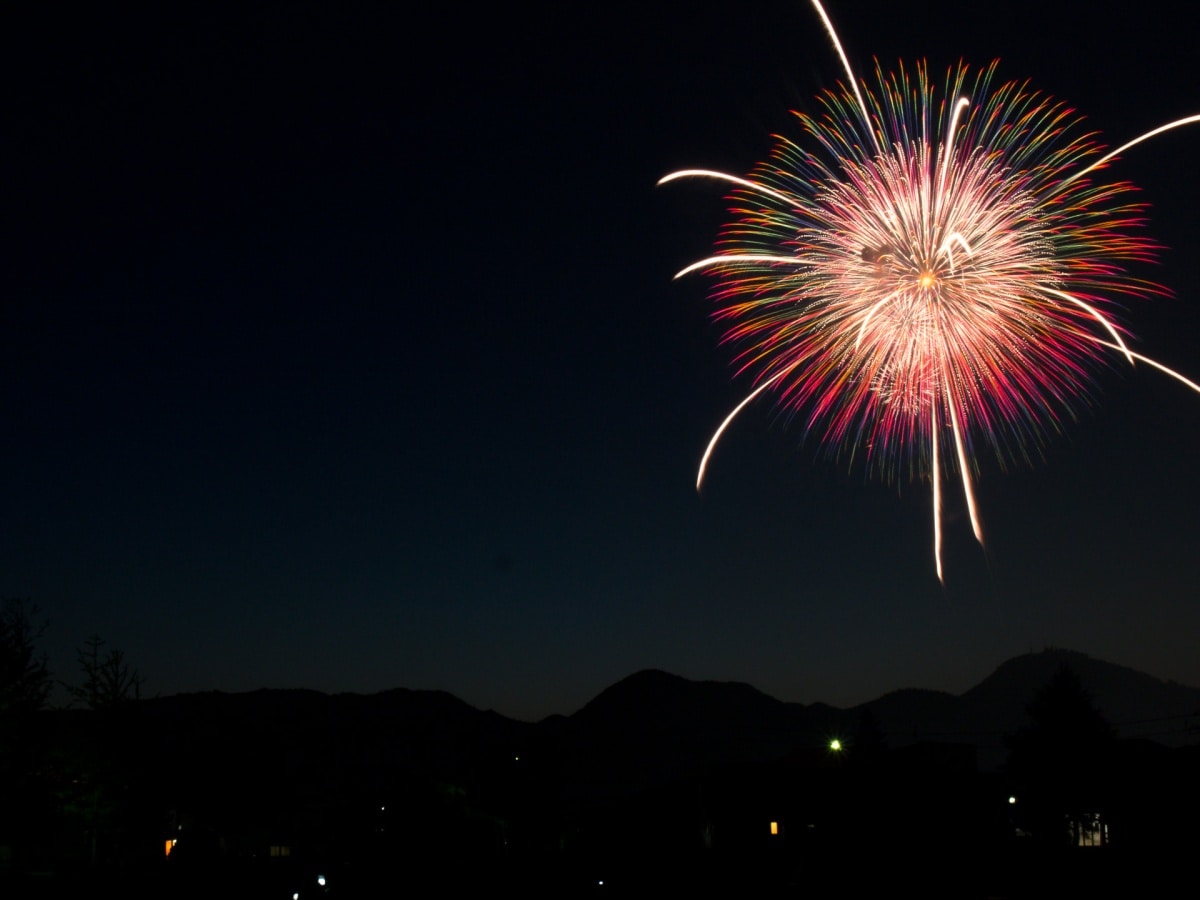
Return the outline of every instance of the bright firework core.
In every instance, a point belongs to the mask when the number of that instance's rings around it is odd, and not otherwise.
[[[857,83],[821,3],[813,0],[849,76],[849,87],[822,95],[823,113],[798,116],[806,146],[782,137],[770,159],[745,178],[707,170],[678,171],[659,182],[696,175],[733,183],[732,220],[723,231],[716,254],[686,267],[679,275],[706,268],[717,276],[715,318],[725,325],[738,372],[752,375],[757,386],[717,429],[701,463],[698,486],[716,442],[737,412],[766,389],[837,457],[865,464],[887,480],[928,478],[933,485],[935,562],[941,578],[941,481],[944,473],[958,473],[977,539],[983,541],[972,486],[981,452],[991,452],[1003,465],[1032,458],[1045,438],[1087,405],[1094,372],[1119,358],[1144,361],[1200,392],[1200,385],[1127,349],[1114,304],[1167,291],[1126,271],[1128,263],[1153,261],[1156,245],[1141,233],[1144,207],[1133,201],[1131,184],[1101,180],[1098,172],[1114,155],[1162,131],[1200,120],[1200,115],[1176,120],[1107,153],[1062,105],[1015,82],[992,88],[996,63],[969,79],[966,66],[950,72],[939,90],[922,65],[888,75],[877,69],[875,87]]]

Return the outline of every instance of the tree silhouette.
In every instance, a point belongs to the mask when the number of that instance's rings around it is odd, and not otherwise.
[[[9,598],[0,602],[0,842],[12,856],[9,861],[18,871],[25,865],[24,854],[39,841],[48,827],[45,812],[49,807],[49,789],[45,778],[48,737],[39,714],[46,702],[52,685],[44,654],[40,654],[36,645],[46,626],[37,620],[37,608],[23,601]]]
[[[88,858],[93,866],[103,861],[119,862],[123,853],[122,840],[134,805],[134,785],[139,779],[136,748],[138,738],[137,703],[140,699],[143,678],[137,669],[130,666],[122,650],[114,649],[103,652],[105,641],[95,634],[76,651],[82,679],[78,684],[63,683],[73,701],[84,708],[73,746],[66,749],[63,765],[69,776],[60,788],[60,802],[65,813],[80,826],[86,839]]]
[[[1094,704],[1091,696],[1072,669],[1063,665],[1049,683],[1042,687],[1027,708],[1030,722],[1007,740],[1010,751],[1007,767],[1017,787],[1019,821],[1036,839],[1049,844],[1063,845],[1078,841],[1079,829],[1094,816],[1104,812],[1109,794],[1108,776],[1111,767],[1115,733]]]
[[[37,609],[18,599],[7,598],[0,607],[0,718],[35,711],[42,708],[49,694],[51,681],[44,654],[39,654],[36,645],[45,628],[44,624],[35,622]]]
[[[106,709],[127,701],[140,699],[143,679],[139,671],[129,666],[122,650],[112,649],[106,654],[100,654],[105,641],[97,635],[92,635],[77,652],[77,659],[85,679],[78,685],[68,684],[64,685],[74,700],[89,709],[95,711]]]
[[[869,707],[863,707],[860,715],[857,729],[852,747],[856,760],[871,762],[877,761],[887,752],[887,743],[885,735],[877,717]]]

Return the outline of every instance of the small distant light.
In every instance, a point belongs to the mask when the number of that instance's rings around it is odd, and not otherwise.
[[[779,833],[779,826],[777,821],[770,821],[770,834],[773,836],[777,836]]]
[[[294,892],[292,896],[292,900],[299,900],[299,892]]]
[[[1016,804],[1017,800],[1016,796],[1010,795],[1008,798],[1008,803],[1011,805]]]
[[[520,761],[520,757],[521,756],[518,755],[514,756],[514,761]]]
[[[835,738],[830,741],[829,745],[829,749],[832,751],[837,752],[842,750],[842,744],[840,740]]]
[[[604,883],[603,879],[599,879],[597,882],[598,887],[599,886],[603,886],[605,884]]]
[[[326,885],[326,877],[322,874],[317,875],[317,884],[323,887]]]

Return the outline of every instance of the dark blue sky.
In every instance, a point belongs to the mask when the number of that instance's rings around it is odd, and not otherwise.
[[[403,12],[397,3],[170,4],[148,13],[99,8],[69,17],[36,4],[4,13],[3,263],[0,344],[0,594],[32,599],[50,620],[45,642],[56,676],[73,677],[73,648],[97,632],[141,667],[150,692],[301,686],[333,691],[437,687],[518,718],[570,711],[635,668],[660,667],[688,677],[745,680],[784,700],[854,704],[903,685],[963,691],[1009,655],[1059,645],[1197,685],[1200,398],[1146,368],[1103,375],[1092,415],[1055,438],[1038,468],[1005,472],[985,460],[979,483],[987,553],[951,508],[944,589],[932,571],[928,486],[885,487],[839,468],[762,403],[747,410],[721,446],[703,496],[693,490],[694,469],[711,431],[749,388],[732,380],[700,277],[672,283],[675,270],[707,253],[725,213],[720,186],[696,182],[655,189],[659,176],[686,165],[747,172],[841,69],[807,2],[773,0],[747,7],[669,1],[577,7],[532,4]],[[933,70],[1001,58],[1000,79],[1022,79],[1075,107],[1111,146],[1200,107],[1189,13],[1156,1],[1106,14],[1085,3],[829,3],[829,9],[855,67],[927,57]],[[1169,248],[1152,274],[1177,295],[1128,309],[1139,351],[1200,377],[1200,126],[1133,149],[1111,171],[1143,187],[1153,234]]]

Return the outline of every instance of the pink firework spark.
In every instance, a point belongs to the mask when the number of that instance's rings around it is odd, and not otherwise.
[[[721,423],[704,453],[696,482],[699,488],[715,445],[733,418],[757,396],[769,390],[832,449],[859,458],[885,477],[929,477],[934,493],[934,557],[941,580],[941,493],[944,474],[958,472],[976,538],[983,541],[971,478],[981,451],[991,450],[1002,463],[1027,457],[1050,427],[1072,417],[1088,396],[1091,373],[1114,357],[1144,362],[1200,392],[1200,385],[1129,349],[1111,312],[1115,299],[1166,293],[1162,287],[1129,275],[1124,264],[1153,259],[1156,245],[1140,233],[1142,206],[1131,199],[1132,185],[1101,180],[1097,174],[1112,157],[1156,134],[1200,120],[1196,115],[1170,122],[1106,153],[1068,109],[1022,84],[991,85],[995,64],[971,78],[965,66],[951,72],[939,92],[924,67],[878,76],[874,90],[856,81],[825,9],[813,0],[845,69],[850,87],[823,95],[820,116],[797,114],[813,150],[782,137],[770,159],[745,178],[698,168],[674,172],[659,182],[701,176],[731,182],[734,220],[725,228],[716,254],[684,268],[676,277],[706,269],[719,278],[713,294],[728,342],[737,347],[736,369],[753,374],[757,386]]]

